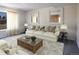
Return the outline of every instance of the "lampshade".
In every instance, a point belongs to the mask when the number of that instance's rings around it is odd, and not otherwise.
[[[68,27],[66,27],[68,26],[64,24],[60,26],[61,31],[66,32],[67,32]]]
[[[28,25],[29,24],[25,24],[23,25],[27,27]]]

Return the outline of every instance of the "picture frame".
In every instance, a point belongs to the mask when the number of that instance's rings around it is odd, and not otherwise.
[[[33,23],[37,23],[38,17],[34,15],[32,15],[31,18],[31,22]]]
[[[31,18],[31,23],[34,24],[38,23],[38,11],[36,11],[32,13]]]
[[[64,23],[64,15],[63,8],[57,8],[49,10],[49,22],[52,24],[60,24]]]
[[[57,13],[56,15],[50,15],[50,22],[52,22],[59,23],[60,19],[60,17]]]

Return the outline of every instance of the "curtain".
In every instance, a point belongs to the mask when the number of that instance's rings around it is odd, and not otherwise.
[[[18,13],[9,11],[7,11],[7,30],[8,30],[10,35],[17,34],[18,26]]]

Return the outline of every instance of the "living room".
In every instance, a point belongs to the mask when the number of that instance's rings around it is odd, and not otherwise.
[[[15,55],[13,54],[22,55],[68,55],[79,54],[77,51],[78,51],[78,49],[79,45],[79,40],[77,34],[78,36],[78,25],[77,20],[79,23],[78,19],[79,9],[79,4],[73,3],[44,3],[46,4],[42,3],[35,3],[37,4],[33,3],[1,3],[0,6],[0,12],[5,12],[6,14],[6,25],[5,29],[1,29],[0,32],[0,40],[1,38],[0,44],[1,52],[0,54],[5,55],[3,54],[9,55]],[[59,28],[63,27],[65,32],[66,30],[67,34],[67,38],[63,38],[61,37],[62,40],[63,42],[57,42],[58,38],[59,34],[60,36],[60,31],[62,31],[64,30]],[[29,43],[27,42],[26,44],[25,40],[21,40],[24,39],[28,39],[30,36],[31,40],[33,38],[37,38],[35,44],[35,46],[31,46],[35,43],[33,42],[32,44],[31,42]],[[65,42],[64,44],[63,41],[64,43],[63,39],[64,41],[65,39]],[[78,46],[78,47],[74,48],[76,46]],[[70,50],[72,49],[75,48],[73,49],[75,50]],[[5,53],[2,54],[2,52],[3,52]],[[36,44],[36,43],[40,43],[38,44]],[[52,31],[51,29],[52,27]],[[31,48],[32,47],[34,48]]]

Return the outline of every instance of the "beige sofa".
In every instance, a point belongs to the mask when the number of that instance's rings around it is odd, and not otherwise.
[[[39,31],[33,30],[27,30],[26,33],[26,35],[32,36],[36,36],[38,38],[45,39],[46,40],[57,41],[58,35],[59,35],[59,31],[55,32],[56,33],[50,32]]]
[[[0,40],[0,55],[28,55],[28,54],[21,50],[16,48],[10,48],[7,41],[3,40]],[[6,53],[5,52],[5,51],[9,51],[8,54]]]

